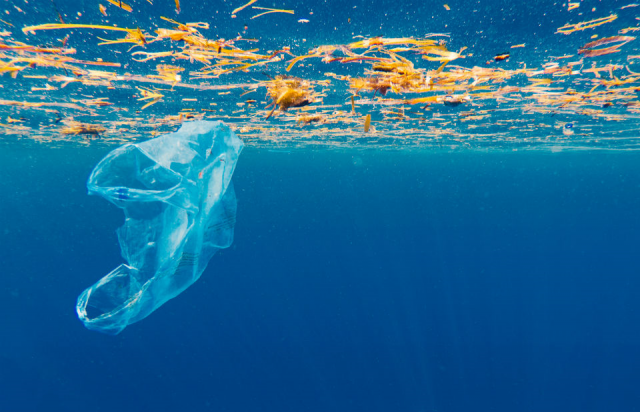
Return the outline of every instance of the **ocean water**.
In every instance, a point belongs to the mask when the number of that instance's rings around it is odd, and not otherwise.
[[[497,98],[504,85],[491,83],[494,96],[486,102],[468,86],[472,101],[455,108],[440,101],[426,108],[428,121],[408,112],[419,108],[395,103],[410,119],[390,120],[386,103],[364,89],[352,124],[345,114],[338,123],[299,125],[295,120],[305,108],[280,111],[268,120],[264,84],[255,87],[258,109],[229,115],[246,86],[226,94],[184,86],[143,82],[140,76],[155,72],[128,59],[130,44],[99,49],[97,37],[121,35],[75,30],[69,40],[77,50],[74,58],[121,62],[114,70],[127,81],[111,79],[111,86],[73,83],[63,87],[53,76],[64,76],[64,67],[25,67],[3,47],[3,67],[22,67],[14,79],[8,71],[1,77],[0,193],[0,411],[365,411],[450,412],[475,411],[640,411],[640,261],[640,178],[635,105],[634,42],[623,45],[623,50],[585,60],[569,80],[549,73],[518,79],[519,97]],[[86,180],[94,166],[115,147],[176,129],[190,117],[171,118],[193,103],[194,118],[221,119],[233,127],[246,144],[233,177],[238,203],[234,243],[214,256],[200,279],[183,293],[115,337],[85,329],[74,312],[78,294],[123,262],[115,231],[123,222],[122,212],[101,198],[87,195]],[[251,20],[250,6],[231,19],[230,12],[244,2],[182,2],[179,15],[173,1],[131,1],[131,14],[106,2],[109,24],[153,30],[163,16],[182,21],[209,21],[213,38],[230,37],[245,29],[273,49],[287,42],[298,57],[311,47],[352,42],[352,36],[420,37],[428,33],[449,33],[448,51],[467,46],[473,53],[461,65],[517,70],[524,64],[542,69],[556,57],[572,52],[571,62],[588,58],[575,52],[594,36],[613,36],[633,25],[640,9],[615,1],[586,1],[570,11],[566,3],[485,1],[437,3],[399,2],[256,2],[253,6],[297,9],[294,16],[278,12]],[[35,38],[18,30],[22,26],[58,22],[56,9],[67,23],[105,24],[96,2],[41,1],[5,1],[3,46]],[[524,89],[534,76],[550,79],[563,97],[584,93],[578,102],[541,101],[540,95],[553,92]],[[616,12],[616,21],[568,35],[555,33],[559,26],[608,16]],[[324,79],[319,70],[352,75],[338,63],[314,63],[293,74],[305,78]],[[263,74],[259,66],[234,78],[207,79],[206,86],[253,81]],[[350,111],[348,84],[327,89],[326,106],[338,101]],[[74,122],[105,125],[100,133],[65,133]],[[139,86],[167,95],[144,110]],[[96,108],[78,100],[103,98],[114,105]],[[65,34],[40,33],[43,48]],[[363,115],[371,112],[373,129],[363,135]],[[469,110],[482,117],[488,109],[496,116],[466,122]],[[270,76],[286,72],[284,62],[267,70]],[[182,84],[204,85],[185,71]],[[608,66],[599,78],[584,70]],[[332,120],[336,112],[311,103]],[[507,50],[514,54],[507,61],[493,59]],[[169,62],[200,70],[196,62]],[[226,110],[211,113],[210,99]],[[617,85],[601,83],[599,79],[628,81]],[[36,90],[46,82],[56,90]],[[596,84],[604,94],[588,94]],[[49,103],[35,107],[14,102]],[[404,96],[391,91],[384,98]],[[96,74],[73,75],[83,80]]]
[[[268,152],[246,149],[234,176],[239,201],[235,243],[214,257],[200,280],[184,293],[115,338],[89,331],[75,317],[75,296],[122,261],[113,229],[122,223],[121,212],[100,198],[85,196],[84,179],[105,151],[101,149],[23,149],[2,150],[2,301],[2,333],[0,363],[3,410],[335,410],[459,411],[464,410],[637,410],[640,332],[637,326],[640,315],[637,245],[640,240],[638,161],[637,153],[579,152],[568,153],[456,152]]]

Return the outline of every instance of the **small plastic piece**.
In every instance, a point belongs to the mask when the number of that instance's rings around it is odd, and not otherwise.
[[[123,258],[128,263],[121,265],[82,293],[77,300],[77,314],[87,328],[110,334],[118,334],[128,325],[143,319],[167,301],[178,295],[198,279],[217,250],[231,246],[236,217],[236,201],[231,179],[238,158],[243,146],[242,141],[222,122],[199,121],[184,124],[178,132],[165,135],[140,143],[124,145],[110,152],[94,169],[88,181],[89,194],[98,194],[124,210],[126,223],[117,230]]]

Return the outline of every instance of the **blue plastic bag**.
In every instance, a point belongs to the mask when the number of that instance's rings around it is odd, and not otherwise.
[[[184,124],[178,132],[164,135],[142,143],[124,145],[114,150],[98,163],[89,177],[88,186],[89,194],[98,194],[124,210],[126,223],[117,230],[123,258],[128,263],[121,265],[82,293],[77,300],[77,315],[87,328],[110,334],[118,334],[128,325],[143,319],[167,301],[178,295],[198,279],[217,250],[231,246],[236,216],[236,200],[231,180],[243,143],[223,122],[200,121]]]

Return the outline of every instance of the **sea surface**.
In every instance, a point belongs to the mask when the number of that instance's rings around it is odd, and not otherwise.
[[[106,17],[96,1],[3,0],[0,29],[0,80],[0,412],[224,411],[233,412],[640,412],[640,191],[639,112],[638,41],[624,40],[618,51],[590,58],[577,50],[588,42],[617,35],[634,36],[640,7],[621,1],[552,2],[477,1],[258,1],[231,17],[231,11],[246,2],[181,0],[179,13],[174,0],[130,0],[132,13],[104,0]],[[120,144],[144,141],[196,119],[223,120],[246,142],[233,177],[238,204],[234,243],[214,256],[198,282],[145,318],[114,337],[86,329],[76,316],[76,298],[84,290],[123,262],[115,230],[125,221],[121,210],[99,197],[87,195],[87,178],[97,163]],[[464,53],[435,74],[442,61],[425,61],[418,55],[406,54],[426,76],[442,77],[429,96],[472,96],[450,105],[439,99],[423,106],[400,100],[425,96],[363,89],[356,93],[341,76],[370,76],[367,60],[348,67],[336,51],[337,61],[304,60],[289,73],[285,63],[315,47],[377,38],[404,38],[403,48],[431,33],[447,33],[447,50]],[[157,28],[173,26],[161,16],[183,22],[209,22],[208,39],[255,38],[261,54],[288,46],[293,55],[241,72],[204,80],[192,74],[204,65],[187,59],[135,62],[135,51],[160,52],[159,43],[132,48],[132,43],[98,46],[101,38],[116,39],[128,33],[76,28],[23,33],[20,28],[47,23],[102,24],[143,29],[149,39]],[[276,74],[309,79],[326,100],[278,111],[266,120]],[[458,66],[487,68],[486,89],[475,89],[467,79],[446,90]],[[46,58],[68,32],[74,68],[22,59]],[[562,26],[613,15],[617,19],[567,35],[556,31]],[[184,66],[180,83],[157,79],[159,63]],[[295,16],[281,11],[252,19],[262,8],[295,9]],[[305,112],[326,116],[319,124],[299,122]],[[527,67],[503,83],[495,74]],[[120,63],[118,67],[83,66],[87,61]],[[145,90],[164,94],[164,98],[142,100]],[[341,48],[369,57],[377,50]],[[371,130],[364,131],[365,115],[371,113]],[[187,46],[161,43],[175,52]],[[236,47],[255,47],[237,40]]]

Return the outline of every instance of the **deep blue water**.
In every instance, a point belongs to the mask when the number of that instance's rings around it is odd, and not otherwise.
[[[245,148],[234,176],[239,210],[233,246],[215,255],[201,279],[181,295],[116,337],[88,331],[76,317],[75,305],[78,294],[123,262],[115,231],[123,222],[122,212],[101,198],[86,195],[86,180],[93,167],[112,147],[36,144],[2,135],[0,149],[0,411],[95,412],[107,411],[422,412],[591,412],[640,410],[640,188],[640,153],[619,151],[512,151],[499,147],[483,150],[316,150],[291,148],[291,153]],[[469,47],[464,66],[482,65],[508,50],[513,57],[494,66],[509,70],[542,65],[560,55],[573,54],[596,34],[602,38],[637,24],[636,9],[619,9],[632,1],[585,1],[570,14],[566,4],[549,1],[466,0],[434,2],[389,0],[262,2],[255,5],[296,8],[296,16],[270,15],[252,21],[250,9],[232,20],[228,15],[242,0],[216,4],[182,0],[182,12],[176,15],[173,0],[136,1],[130,15],[107,4],[109,16],[103,19],[96,1],[55,1],[66,22],[116,24],[122,27],[170,27],[158,17],[210,22],[209,38],[259,37],[261,51],[288,46],[298,56],[322,44],[345,44],[355,36],[422,37],[427,33],[450,33],[449,49]],[[25,36],[19,27],[57,21],[52,1],[6,1],[0,30],[11,30],[13,40],[55,46],[67,32],[47,31]],[[130,45],[108,48],[97,46],[99,32],[72,31],[68,46],[79,49],[75,58],[122,62],[122,70],[140,74],[153,73],[154,65],[135,63],[125,51]],[[0,97],[9,100],[87,98],[107,93],[91,86],[71,85],[50,94],[29,94],[34,83],[4,74]],[[563,25],[601,17],[618,12],[616,23],[567,36],[554,33]],[[325,71],[347,72],[339,62],[296,67],[295,76],[322,78]],[[600,57],[584,64],[630,64],[625,56],[637,53],[638,39],[619,53]],[[142,104],[128,90],[111,91],[113,103],[134,113]],[[0,121],[34,114],[4,105]],[[633,114],[621,121],[598,124],[634,130]],[[152,124],[151,110],[176,115],[175,107],[158,104],[144,113]],[[586,122],[581,116],[561,114],[544,121]],[[262,76],[257,70],[229,82]],[[206,103],[219,97],[200,93]],[[285,63],[268,70],[282,73]],[[588,131],[598,138],[600,127]]]
[[[109,148],[60,148],[4,146],[0,152],[0,259],[2,263],[0,293],[0,411],[330,411],[635,411],[640,409],[640,318],[638,246],[640,242],[640,154],[631,152],[387,151],[316,151],[270,152],[247,148],[241,157],[233,180],[239,201],[234,246],[215,255],[201,279],[184,293],[115,337],[86,330],[74,315],[76,295],[121,263],[115,230],[123,222],[122,212],[99,197],[86,195],[86,176]]]

